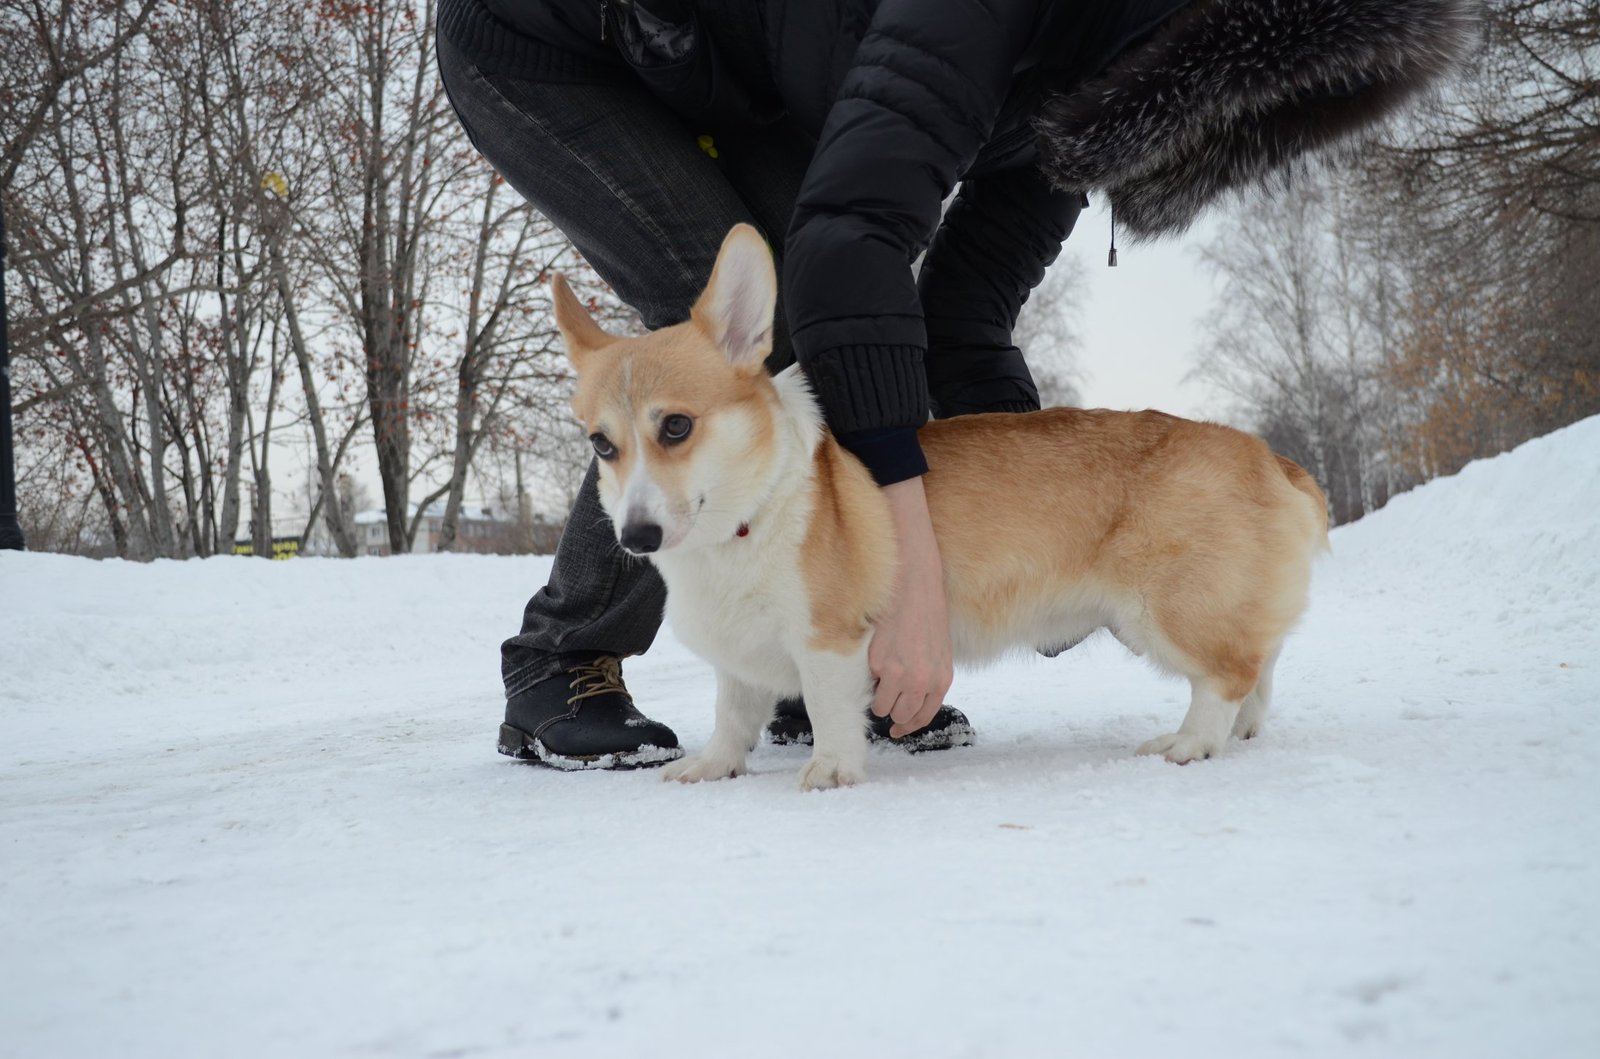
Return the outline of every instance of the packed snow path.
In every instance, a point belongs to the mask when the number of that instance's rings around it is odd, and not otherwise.
[[[1600,1041],[1600,418],[1431,484],[1333,536],[1334,555],[1319,567],[1311,612],[1280,664],[1276,707],[1262,738],[1189,768],[1131,756],[1139,742],[1179,723],[1187,695],[1101,636],[1053,661],[1029,658],[961,676],[952,695],[981,731],[978,747],[917,757],[875,750],[864,787],[802,796],[795,783],[805,750],[761,747],[748,778],[694,787],[664,786],[655,772],[563,775],[496,756],[497,649],[548,560],[451,557],[353,561],[126,563],[0,553],[0,1056],[1190,1055],[1596,1056]],[[625,672],[640,704],[697,748],[712,729],[710,671],[666,634]]]

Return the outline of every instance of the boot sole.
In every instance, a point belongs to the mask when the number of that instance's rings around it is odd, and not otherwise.
[[[499,753],[522,761],[564,771],[605,770],[623,771],[660,766],[683,756],[683,749],[646,746],[633,750],[594,755],[560,755],[553,752],[540,741],[521,729],[508,724],[501,724],[496,748]]]

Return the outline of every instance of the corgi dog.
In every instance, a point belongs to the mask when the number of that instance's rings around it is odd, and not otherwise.
[[[774,327],[776,279],[769,249],[755,229],[741,224],[727,235],[707,287],[686,322],[637,337],[616,337],[602,330],[558,275],[553,282],[554,311],[577,377],[572,405],[600,460],[599,493],[623,549],[653,561],[668,587],[666,615],[681,640],[716,669],[715,727],[704,750],[666,766],[665,779],[690,782],[739,776],[778,699],[802,695],[814,729],[813,754],[799,775],[803,789],[847,786],[864,779],[867,709],[875,690],[867,656],[875,618],[891,604],[897,547],[887,502],[864,466],[835,443],[798,367],[771,377],[763,370]],[[943,566],[956,663],[981,663],[1015,649],[1057,651],[1103,628],[1163,670],[1190,680],[1192,701],[1179,728],[1137,748],[1181,764],[1215,755],[1232,735],[1247,739],[1259,732],[1271,701],[1273,670],[1285,637],[1305,608],[1313,558],[1328,543],[1326,501],[1309,474],[1248,433],[1162,414],[1060,408],[1031,413],[980,414],[927,423],[919,432],[929,467],[923,483]]]

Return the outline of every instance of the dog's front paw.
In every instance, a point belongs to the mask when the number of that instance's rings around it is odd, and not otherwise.
[[[1213,741],[1200,736],[1180,732],[1159,736],[1144,743],[1137,750],[1137,755],[1162,755],[1169,761],[1180,765],[1209,758],[1220,751],[1221,746]]]
[[[850,786],[865,781],[865,773],[863,768],[846,764],[831,755],[814,755],[800,772],[800,788],[805,791]]]
[[[710,780],[732,779],[747,772],[743,759],[733,759],[705,754],[701,754],[680,759],[665,766],[662,773],[663,780],[668,782],[693,783]]]

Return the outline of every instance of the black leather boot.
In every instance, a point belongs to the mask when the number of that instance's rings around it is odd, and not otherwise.
[[[577,663],[509,699],[497,746],[501,754],[566,770],[629,769],[663,764],[683,756],[676,735],[666,726],[647,718],[637,710],[622,680],[620,660],[614,656],[598,655]]]
[[[870,742],[886,742],[912,753],[949,749],[974,743],[975,733],[966,716],[959,710],[947,704],[942,706],[927,726],[906,736],[894,739],[889,736],[892,720],[886,717],[880,718],[868,712]],[[811,745],[813,741],[812,726],[802,699],[784,699],[776,705],[774,717],[766,729],[770,741],[778,745]]]

